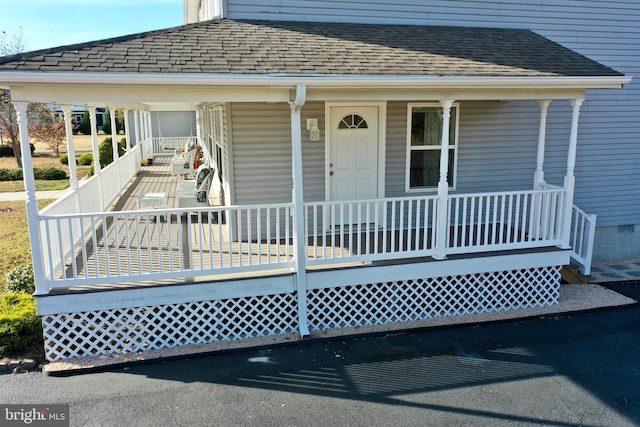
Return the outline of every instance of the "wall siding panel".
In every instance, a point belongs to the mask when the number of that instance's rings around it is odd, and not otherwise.
[[[249,204],[290,202],[292,186],[290,112],[289,104],[239,103],[234,103],[231,107],[233,143],[235,204]],[[306,103],[301,112],[304,182],[305,201],[325,200],[324,102]],[[306,118],[318,118],[321,135],[320,141],[310,141],[306,126]]]
[[[524,0],[487,0],[459,1],[447,0],[386,2],[361,0],[304,0],[294,1],[266,0],[227,0],[227,17],[234,19],[262,19],[431,25],[487,26],[530,29],[556,42],[631,76],[640,76],[640,2],[633,0],[607,1],[563,0],[535,2]],[[640,182],[637,171],[640,158],[640,83],[637,79],[623,89],[589,90],[581,111],[576,174],[576,204],[588,212],[598,214],[598,225],[608,226],[640,222]],[[493,109],[500,116],[491,118],[481,110],[487,106],[463,105],[461,112],[461,137],[459,191],[475,189],[480,179],[489,178],[488,185],[520,185],[532,176],[535,165],[535,142],[537,138],[538,115],[537,104],[506,103]],[[565,171],[570,111],[569,103],[553,102],[549,113],[547,154],[545,171],[549,182],[561,183]],[[404,187],[404,172],[398,169],[404,162],[404,130],[401,121],[406,119],[401,103],[390,105],[387,142],[387,195],[400,195]],[[489,177],[484,167],[490,161],[495,179]],[[523,157],[514,157],[513,147],[517,147]],[[495,125],[499,125],[505,131],[496,136]],[[509,175],[508,184],[499,179]]]

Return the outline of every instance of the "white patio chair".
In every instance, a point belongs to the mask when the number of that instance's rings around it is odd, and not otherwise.
[[[201,207],[205,207],[209,206],[209,199],[211,195],[214,173],[214,169],[207,165],[201,165],[198,169],[195,180],[183,180],[178,182],[176,193],[176,199],[178,208]]]
[[[184,153],[176,153],[171,161],[171,165],[172,175],[189,175],[194,173],[194,164],[195,156],[197,151],[194,145],[192,149],[187,150],[186,147]]]

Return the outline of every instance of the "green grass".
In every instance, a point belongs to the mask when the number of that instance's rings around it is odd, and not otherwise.
[[[4,289],[6,274],[19,264],[23,264],[31,261],[31,251],[25,207],[24,201],[0,202],[0,205],[0,240],[0,252],[2,255],[0,258],[0,294],[4,293]],[[43,200],[39,202],[40,209],[54,201],[52,200]]]

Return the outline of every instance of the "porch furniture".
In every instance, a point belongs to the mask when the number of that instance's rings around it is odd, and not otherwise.
[[[167,194],[163,192],[152,192],[148,193],[144,193],[138,196],[137,202],[137,206],[139,210],[146,209],[160,209],[167,208],[168,202]]]
[[[176,150],[177,148],[182,147],[184,146],[182,141],[181,138],[162,138],[162,139],[159,143],[164,152],[170,154]]]
[[[183,180],[178,182],[176,192],[177,208],[202,207],[210,206],[209,201],[212,189],[212,182],[214,178],[214,169],[207,165],[201,165],[198,169],[195,180]]]
[[[172,175],[184,175],[193,174],[195,170],[194,167],[194,162],[197,152],[196,145],[191,143],[190,143],[185,146],[183,153],[176,152],[171,162]]]

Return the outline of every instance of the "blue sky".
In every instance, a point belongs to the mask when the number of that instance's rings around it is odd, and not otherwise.
[[[183,0],[1,0],[0,11],[0,30],[5,31],[10,35],[17,33],[22,26],[27,50],[34,50],[90,41],[179,25],[183,25]]]

